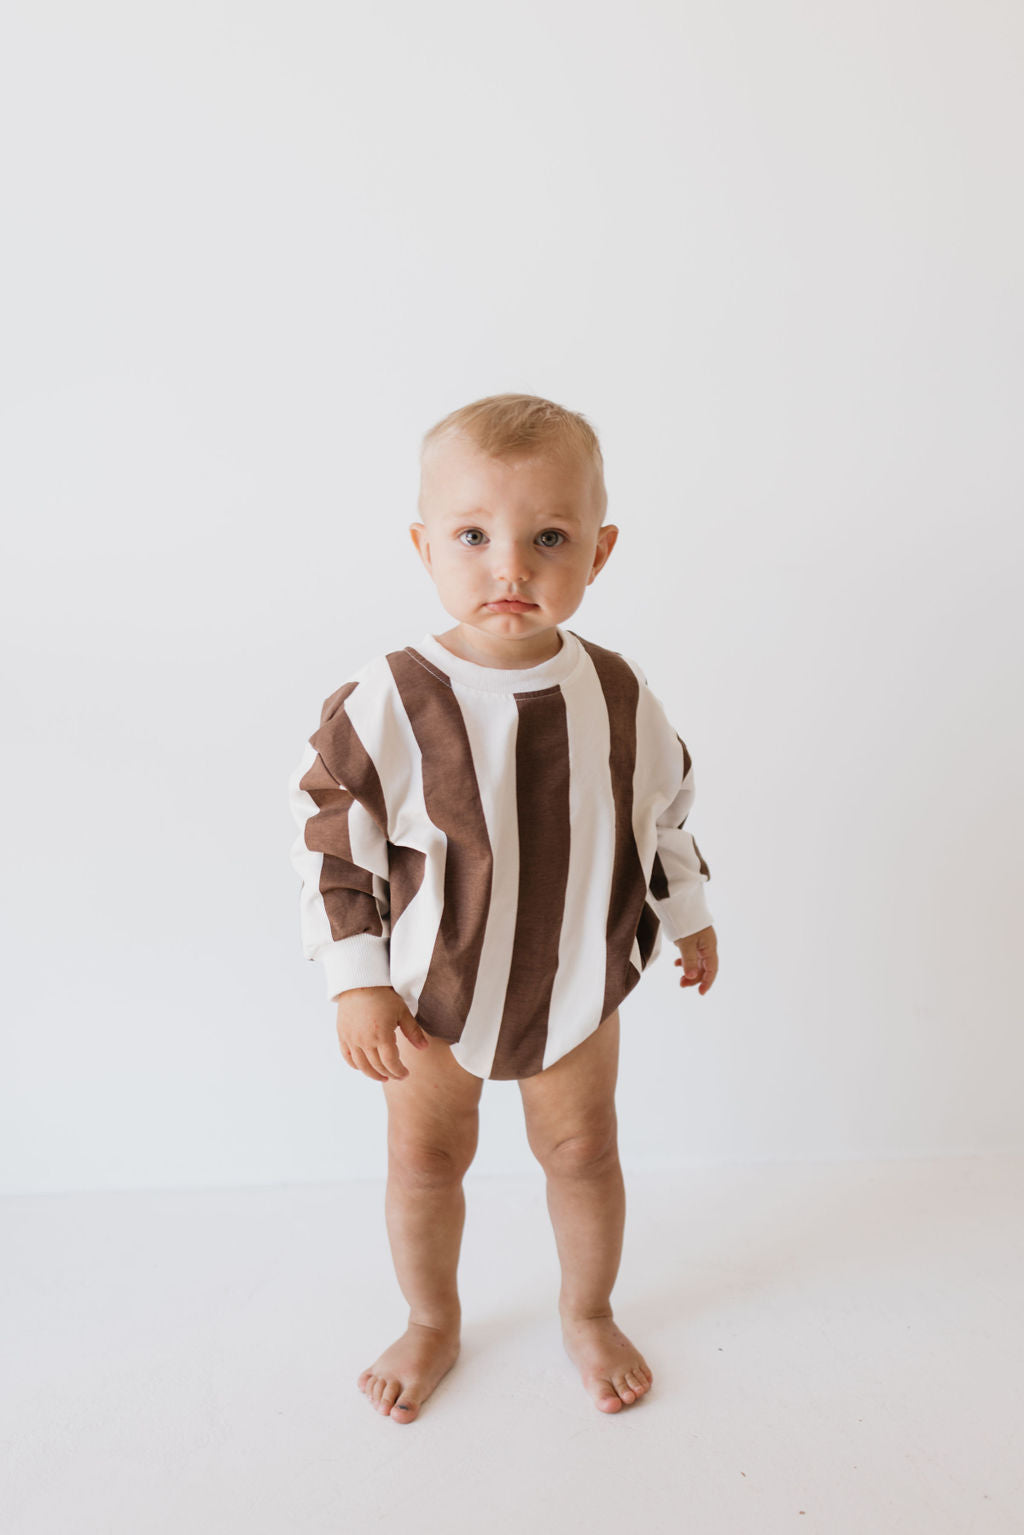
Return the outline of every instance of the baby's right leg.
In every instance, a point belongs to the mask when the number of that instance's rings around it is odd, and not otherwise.
[[[385,1208],[387,1229],[398,1283],[410,1307],[408,1328],[356,1381],[378,1411],[408,1423],[458,1357],[461,1315],[456,1276],[466,1211],[462,1181],[477,1149],[478,1108],[483,1082],[457,1064],[447,1043],[432,1037],[427,1049],[413,1047],[399,1029],[396,1035],[400,1056],[410,1075],[383,1083],[388,1113],[388,1175]]]

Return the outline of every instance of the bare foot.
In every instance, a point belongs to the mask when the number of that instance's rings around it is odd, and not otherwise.
[[[421,1405],[456,1361],[460,1349],[458,1321],[444,1328],[411,1322],[403,1336],[390,1345],[375,1362],[358,1377],[357,1384],[378,1411],[400,1422],[411,1422],[417,1416]]]
[[[562,1319],[563,1341],[570,1358],[580,1371],[584,1386],[600,1411],[617,1413],[625,1405],[631,1405],[650,1389],[653,1377],[642,1355],[609,1316]]]

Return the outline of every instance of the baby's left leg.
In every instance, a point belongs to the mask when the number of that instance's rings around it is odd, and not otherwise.
[[[591,1036],[553,1065],[519,1082],[529,1144],[547,1176],[547,1199],[562,1271],[559,1305],[565,1348],[581,1372],[585,1386],[600,1410],[613,1413],[637,1400],[649,1389],[653,1377],[642,1355],[613,1321],[610,1298],[621,1256],[625,1211],[625,1192],[617,1145],[617,1124],[614,1098],[618,1064],[619,1018],[616,1009]]]

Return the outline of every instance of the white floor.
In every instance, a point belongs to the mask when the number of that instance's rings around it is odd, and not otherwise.
[[[656,1379],[649,1396],[610,1417],[593,1407],[562,1349],[556,1314],[557,1265],[541,1177],[512,1182],[467,1177],[468,1214],[460,1276],[464,1313],[463,1354],[414,1423],[404,1426],[372,1412],[354,1378],[405,1325],[406,1311],[389,1262],[381,1183],[234,1191],[54,1196],[0,1200],[0,1523],[5,1535],[328,1535],[392,1528],[457,1535],[645,1531],[718,1535],[961,1535],[1024,1531],[1022,1344],[1024,1337],[1024,1159],[1003,1157],[693,1170],[670,1178],[627,1172],[626,1250],[613,1300],[618,1321],[644,1351]]]

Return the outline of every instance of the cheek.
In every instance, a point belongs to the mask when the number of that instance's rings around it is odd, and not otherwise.
[[[590,573],[592,562],[585,557],[581,557],[565,564],[562,573],[563,579],[566,585],[581,585],[585,583]]]
[[[433,574],[436,584],[452,593],[456,593],[460,590],[472,590],[479,585],[482,571],[479,561],[463,559],[454,551],[435,559]]]

